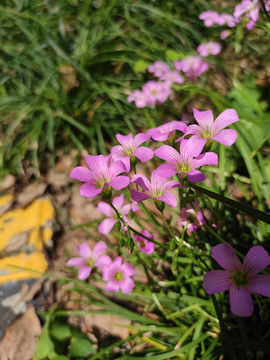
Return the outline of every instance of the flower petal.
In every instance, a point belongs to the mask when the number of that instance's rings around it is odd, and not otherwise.
[[[219,131],[216,135],[215,135],[211,137],[212,139],[217,141],[225,145],[226,146],[231,146],[236,140],[238,135],[236,131],[233,129],[227,129]]]
[[[138,147],[139,146],[144,142],[148,141],[149,139],[148,135],[147,135],[143,133],[141,133],[137,134],[134,138],[133,143],[135,147]]]
[[[85,183],[81,185],[80,190],[80,195],[81,195],[88,198],[93,197],[101,193],[102,189],[103,188],[97,188],[92,185],[88,183]]]
[[[92,180],[92,178],[93,178],[90,170],[84,167],[82,167],[81,166],[73,169],[70,173],[70,177],[78,180],[84,182],[88,182]]]
[[[211,253],[212,251],[212,255],[217,262],[221,266],[228,271],[232,272],[236,269],[241,269],[242,265],[239,259],[230,245],[226,243],[222,244],[220,244],[213,247]]]
[[[108,217],[112,217],[114,215],[114,211],[111,206],[103,201],[101,201],[98,203],[97,210],[103,214]]]
[[[269,265],[270,265],[270,257],[267,251],[261,246],[253,246],[248,252],[244,260],[243,264],[243,268],[250,274],[251,274],[255,275]]]
[[[206,138],[201,138],[201,137],[197,135],[193,135],[189,140],[188,138],[186,149],[187,153],[194,157],[197,157],[202,151],[207,140]]]
[[[120,194],[120,195],[113,198],[112,203],[118,211],[119,210],[120,210],[123,205],[124,201],[124,194]]]
[[[236,122],[240,120],[239,119],[237,113],[234,109],[227,109],[221,113],[216,119],[213,126],[213,129],[215,133],[226,127],[231,124]]]
[[[157,198],[157,200],[167,203],[168,205],[172,207],[176,207],[177,205],[177,201],[175,197],[170,193],[168,192],[163,195]]]
[[[249,282],[247,286],[245,286],[246,289],[255,293],[265,296],[270,297],[270,275],[253,275],[249,280]]]
[[[95,267],[99,267],[103,268],[105,265],[106,267],[110,265],[112,260],[111,259],[109,256],[103,255],[105,256],[100,256],[95,263]]]
[[[128,186],[130,182],[130,180],[128,176],[119,176],[115,178],[109,183],[115,190],[120,190]]]
[[[227,271],[221,270],[213,270],[209,272],[208,272],[204,275],[203,284],[206,293],[210,294],[214,294],[219,293],[225,291],[229,289],[232,283],[231,282],[230,275]]]
[[[131,182],[136,184],[140,186],[143,190],[148,191],[151,189],[151,185],[148,179],[143,175],[139,174],[135,174],[131,179]]]
[[[188,125],[186,132],[185,131],[185,136],[188,135],[192,134],[197,135],[199,136],[200,134],[200,127],[198,125],[194,124],[193,124],[189,126]]]
[[[230,289],[230,304],[231,312],[236,315],[243,317],[246,317],[251,316],[254,307],[253,306],[252,298],[250,294],[246,289],[246,288],[237,287],[232,285]]]
[[[158,148],[159,149],[154,150],[154,154],[158,157],[164,160],[169,162],[170,164],[175,165],[181,160],[181,157],[179,153],[172,147],[168,145],[164,145]]]
[[[85,159],[86,162],[88,166],[94,173],[98,174],[106,172],[108,168],[107,161],[106,157],[103,155],[91,156],[93,155],[87,155]]]
[[[217,165],[218,163],[218,157],[216,153],[212,152],[207,152],[205,153],[200,155],[195,159],[193,160],[192,165],[194,169],[204,165]]]
[[[122,161],[118,160],[111,165],[109,169],[109,173],[112,179],[113,179],[121,173],[124,172],[126,172],[125,164]]]
[[[130,293],[134,287],[135,285],[134,286],[134,282],[131,278],[127,278],[121,282],[120,287],[123,293],[126,294]]]
[[[186,174],[188,178],[188,180],[195,183],[197,182],[201,182],[205,180],[205,176],[201,171],[197,170],[193,170],[191,171]]]
[[[124,275],[127,276],[133,276],[135,273],[136,272],[134,268],[128,263],[124,263],[122,266],[122,270]]]
[[[77,245],[78,254],[83,258],[86,259],[88,259],[92,257],[92,252],[88,244],[87,243],[83,243],[79,245]]]
[[[117,222],[117,220],[115,219],[109,218],[105,218],[98,226],[98,232],[105,235],[109,234],[113,227]]]
[[[91,272],[92,268],[93,267],[87,266],[81,266],[79,269],[78,273],[78,277],[80,280],[84,280],[88,278]]]
[[[180,183],[174,180],[170,180],[172,181],[167,181],[164,185],[164,187],[163,187],[165,191],[172,188],[179,187],[183,187]]]
[[[159,176],[161,177],[168,178],[172,176],[177,173],[177,171],[174,167],[173,165],[169,164],[166,163],[161,165],[156,169]]]
[[[114,282],[108,282],[105,287],[106,292],[107,291],[118,292],[120,287],[120,285]]]
[[[66,264],[66,266],[81,266],[85,265],[85,259],[84,259],[81,257],[73,257],[75,258],[71,258]]]
[[[135,189],[132,189],[131,192],[131,196],[132,200],[138,203],[139,203],[144,200],[151,198],[150,196],[145,193],[139,191]]]
[[[204,111],[200,111],[194,108],[193,110],[193,114],[196,120],[200,126],[203,130],[211,129],[212,128],[213,120],[213,114],[211,110]]]
[[[103,241],[99,241],[94,247],[92,251],[92,255],[94,259],[95,259],[99,258],[102,253],[107,249],[107,245]]]
[[[131,146],[133,141],[133,137],[131,132],[130,134],[129,134],[125,136],[126,135],[117,134],[116,137],[118,141],[122,146],[126,148],[127,147]]]
[[[144,163],[149,160],[153,158],[154,155],[153,150],[150,149],[146,147],[142,146],[138,148],[137,149],[133,154],[135,156],[142,162]]]

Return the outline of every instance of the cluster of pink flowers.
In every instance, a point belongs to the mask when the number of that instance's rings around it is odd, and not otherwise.
[[[235,27],[240,21],[243,16],[248,19],[247,28],[249,30],[253,29],[259,18],[259,12],[262,6],[259,0],[242,0],[241,3],[235,6],[233,15],[225,13],[219,14],[218,12],[210,10],[204,12],[199,15],[199,19],[203,20],[206,27],[210,27],[214,25],[218,25],[221,26],[226,25],[229,27]],[[270,0],[265,0],[264,3],[266,11],[270,10]],[[221,38],[224,39],[230,34],[226,30],[221,33]]]
[[[122,263],[122,258],[118,256],[114,261],[108,256],[101,254],[107,249],[107,245],[104,242],[100,241],[94,247],[92,251],[87,243],[84,243],[77,246],[78,253],[78,257],[71,258],[67,263],[67,266],[74,266],[79,268],[78,277],[80,280],[84,280],[88,278],[93,268],[101,268],[103,280],[108,283],[106,283],[105,290],[109,291],[118,292],[120,288],[124,294],[126,294],[131,292],[134,287],[134,282],[131,278],[135,273],[135,269],[131,265],[127,263]]]

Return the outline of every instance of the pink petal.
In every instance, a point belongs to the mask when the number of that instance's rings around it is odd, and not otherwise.
[[[270,297],[270,275],[253,275],[249,280],[249,282],[247,286],[245,286],[246,290],[251,291],[258,294],[265,296]]]
[[[150,196],[146,194],[135,189],[132,189],[131,192],[131,196],[132,200],[138,203],[139,203],[144,200],[151,198]]]
[[[127,276],[133,276],[135,273],[136,272],[134,268],[128,263],[124,263],[122,266],[122,270],[124,275]]]
[[[120,194],[120,196],[117,196],[113,198],[112,203],[116,208],[118,210],[120,210],[123,205],[124,201],[124,194]]]
[[[234,109],[227,109],[221,113],[214,122],[213,129],[215,133],[221,131],[219,130],[223,129],[229,125],[238,121],[239,121],[239,119],[237,113]]]
[[[218,163],[218,157],[216,153],[211,152],[207,152],[207,153],[202,154],[197,157],[197,158],[193,160],[192,165],[194,169],[195,169],[204,165],[217,165]]]
[[[197,109],[193,109],[193,113],[196,120],[202,129],[210,129],[212,128],[213,120],[213,114],[211,110],[203,111],[198,111]]]
[[[116,158],[122,157],[125,149],[124,150],[123,146],[119,145],[117,145],[111,148],[111,155],[114,157],[118,157]]]
[[[97,174],[102,173],[108,169],[107,160],[105,156],[101,155],[96,156],[88,155],[85,159],[88,166],[93,172]]]
[[[206,293],[210,294],[214,294],[219,293],[225,291],[229,289],[232,283],[231,282],[230,275],[231,274],[226,271],[222,270],[213,270],[209,272],[208,272],[204,275],[203,284]]]
[[[230,245],[226,243],[222,244],[220,244],[213,247],[211,253],[212,251],[212,255],[217,262],[221,266],[228,271],[232,272],[236,269],[241,269],[242,265],[239,259]]]
[[[82,196],[90,198],[90,197],[94,197],[102,192],[102,188],[97,188],[92,185],[88,183],[85,183],[81,185],[80,189],[80,193]]]
[[[193,170],[187,173],[188,180],[195,183],[204,181],[205,180],[205,176],[201,171],[197,170]]]
[[[103,214],[108,217],[112,217],[114,215],[114,211],[111,206],[103,201],[101,201],[98,203],[97,210]]]
[[[253,305],[252,298],[249,292],[244,288],[232,286],[230,289],[230,304],[231,312],[236,315],[243,317],[247,317],[252,315],[253,309]]]
[[[126,172],[126,170],[125,166],[123,162],[119,160],[117,160],[111,165],[109,169],[109,173],[112,179],[113,179],[121,173],[124,172]]]
[[[73,257],[75,258],[71,258],[66,264],[68,266],[81,266],[85,265],[85,259],[84,259],[81,257]]]
[[[174,180],[170,180],[172,181],[167,181],[164,186],[164,189],[165,191],[172,188],[178,187],[182,187],[182,185],[178,182]]]
[[[144,163],[149,160],[153,158],[154,155],[153,150],[149,149],[149,148],[141,146],[142,147],[137,148],[133,155],[137,157],[140,161]]]
[[[94,247],[92,251],[92,255],[94,259],[95,259],[99,258],[102,253],[107,249],[107,245],[103,241],[99,241]]]
[[[124,147],[130,147],[128,146],[132,145],[133,139],[132,133],[129,134],[125,136],[120,134],[115,135],[117,136],[116,137],[119,143]]]
[[[135,285],[134,286],[134,281],[130,278],[126,278],[122,283],[121,281],[120,287],[123,293],[126,294],[130,293],[131,292]]]
[[[136,184],[140,186],[143,190],[148,191],[151,189],[151,185],[148,179],[143,175],[140,174],[136,174],[132,177],[131,182]]]
[[[86,243],[82,243],[84,244],[77,245],[78,254],[83,258],[86,259],[92,258],[92,252],[88,244]]]
[[[150,255],[154,252],[155,246],[155,244],[150,242],[147,242],[144,247],[140,247],[140,250],[148,255]]]
[[[78,273],[78,277],[80,280],[84,280],[88,278],[91,272],[92,268],[89,266],[82,266],[81,268],[80,266]]]
[[[108,219],[104,219],[98,226],[98,232],[105,235],[109,234],[113,227],[117,222],[117,220],[110,218],[106,218]]]
[[[177,205],[177,201],[175,197],[171,193],[167,192],[167,193],[157,198],[157,200],[162,201],[168,204],[168,205],[172,207],[176,207]]]
[[[213,139],[227,146],[231,146],[236,140],[238,135],[236,131],[233,129],[227,129],[219,131],[216,135],[215,135],[211,137]]]
[[[116,258],[113,262],[112,264],[114,264],[112,265],[119,267],[117,266],[121,266],[122,262],[122,258],[119,256],[117,257]]]
[[[130,170],[130,156],[125,156],[119,155],[121,156],[117,155],[119,156],[116,155],[113,155],[114,160],[119,161],[121,161],[124,165],[124,169],[120,169],[125,171],[120,171],[123,172],[127,172],[127,174]]]
[[[130,208],[131,210],[131,205],[129,204],[127,204],[123,206],[121,210],[122,215],[126,215],[129,214]]]
[[[118,292],[120,287],[121,286],[116,283],[112,282],[108,282],[105,287],[106,292],[107,291]]]
[[[156,169],[159,176],[166,178],[168,178],[172,176],[177,173],[177,171],[174,167],[173,165],[169,164],[162,164]]]
[[[243,263],[243,267],[249,274],[253,274],[254,275],[261,271],[262,270],[270,264],[270,257],[267,251],[261,246],[253,246],[248,252],[245,258]]]
[[[163,145],[154,151],[154,154],[158,157],[164,160],[169,162],[170,164],[175,165],[181,160],[181,156],[180,155],[175,149],[168,145]]]
[[[120,190],[128,186],[130,182],[130,181],[129,177],[125,176],[119,176],[115,178],[109,183],[115,190]]]
[[[169,134],[169,132],[163,133],[162,133],[158,131],[154,132],[153,132],[151,136],[152,136],[152,138],[156,141],[164,141],[168,138]],[[154,130],[156,129],[151,129]]]
[[[148,141],[149,139],[148,135],[147,135],[143,133],[141,133],[137,134],[134,138],[133,143],[136,148],[142,144],[144,142]]]
[[[188,126],[186,131],[185,136],[188,135],[193,134],[199,136],[200,134],[200,132],[201,128],[197,125],[191,125],[189,126]]]
[[[112,261],[110,257],[108,256],[100,256],[95,263],[95,267],[99,267],[104,268],[102,267],[108,266],[110,265]]]
[[[188,141],[187,143],[186,150],[192,157],[197,157],[202,151],[207,140],[206,138],[201,138],[201,137],[197,135],[193,135]]]
[[[70,177],[78,180],[84,182],[88,182],[92,180],[92,175],[90,170],[84,167],[82,167],[80,166],[73,169],[70,174]]]

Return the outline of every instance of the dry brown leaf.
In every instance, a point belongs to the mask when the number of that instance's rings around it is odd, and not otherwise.
[[[43,195],[47,187],[47,184],[43,183],[33,183],[29,185],[23,188],[23,189],[17,197],[17,206],[20,207],[25,207],[30,204],[33,200]]]

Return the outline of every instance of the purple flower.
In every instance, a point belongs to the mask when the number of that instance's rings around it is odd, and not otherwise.
[[[204,12],[199,15],[199,19],[204,20],[204,24],[206,27],[210,27],[214,25],[216,20],[219,16],[219,14],[215,11],[213,11],[209,10]]]
[[[208,139],[212,139],[217,141],[227,146],[231,146],[236,140],[237,136],[237,132],[232,129],[227,129],[223,130],[224,128],[233,123],[239,121],[238,115],[234,109],[227,109],[220,114],[214,122],[213,119],[213,114],[211,110],[203,111],[199,111],[193,108],[193,114],[199,125],[191,125],[188,127],[185,135],[194,134],[188,141],[187,149],[191,155],[196,156],[200,154],[202,150]]]
[[[149,255],[150,255],[154,252],[155,244],[148,240],[138,235],[135,235],[135,240],[140,244],[138,244],[141,251]],[[150,234],[147,230],[143,230],[141,233],[145,236],[153,240],[155,240],[154,236]]]
[[[236,25],[239,21],[238,19],[231,15],[226,13],[224,13],[219,16],[219,22],[220,22],[219,25],[222,25],[227,24],[229,28],[230,27],[235,27]],[[216,22],[217,23],[218,25],[218,22]]]
[[[153,74],[157,77],[159,77],[168,72],[170,72],[170,70],[169,66],[165,63],[161,61],[155,61],[153,64],[149,65],[148,70],[151,73],[155,73]]]
[[[128,96],[127,100],[129,103],[134,101],[137,108],[145,108],[143,107],[147,106],[147,99],[145,95],[142,91],[135,89],[137,90],[132,91],[130,95]]]
[[[187,177],[189,181],[194,182],[199,182],[204,181],[205,177],[197,168],[203,165],[218,165],[218,159],[217,154],[211,152],[207,152],[198,156],[194,158],[190,153],[187,148],[187,142],[191,140],[182,140],[180,144],[180,153],[176,150],[170,146],[164,145],[154,151],[155,155],[160,158],[168,162],[168,164],[163,164],[158,167],[158,171],[160,176],[169,177],[177,173],[181,175],[183,178]]]
[[[120,288],[124,294],[130,293],[134,287],[134,281],[129,277],[135,274],[135,270],[130,264],[126,263],[122,263],[122,257],[117,257],[116,259],[105,267],[103,267],[103,280],[108,282],[105,287],[105,291],[109,291],[118,292]]]
[[[186,133],[185,132],[187,128],[186,122],[182,121],[173,121],[164,124],[148,131],[147,135],[150,139],[151,136],[154,140],[159,141],[164,141],[168,139],[169,138],[174,138],[176,130],[178,130],[184,133]]]
[[[173,207],[177,207],[177,200],[168,190],[172,188],[182,186],[176,181],[166,181],[165,177],[159,176],[158,170],[154,170],[151,175],[151,184],[145,176],[140,174],[135,174],[132,178],[130,182],[135,183],[141,187],[145,192],[142,192],[135,189],[131,189],[131,196],[134,201],[138,203],[144,200],[149,199],[157,200],[168,204]]]
[[[249,23],[247,25],[248,30],[251,30],[259,19],[259,15],[260,5],[259,0],[242,0],[241,4],[238,4],[235,8],[234,13],[234,17],[238,19],[245,13],[245,16],[250,19]]]
[[[170,86],[174,83],[181,84],[183,83],[185,79],[184,78],[179,72],[175,71],[169,71],[160,76],[160,80],[164,81],[166,85]]]
[[[174,65],[176,69],[176,70],[180,71],[181,70],[185,73],[190,81],[192,81],[203,73],[207,71],[209,67],[207,63],[199,56],[192,56],[183,59],[174,61]]]
[[[231,33],[229,30],[223,30],[220,34],[220,38],[223,40],[227,38]]]
[[[238,316],[247,317],[251,315],[253,311],[253,305],[250,291],[261,295],[270,297],[270,275],[256,275],[270,264],[270,257],[265,249],[260,246],[253,246],[248,252],[242,264],[232,248],[229,244],[223,243],[212,248],[212,255],[219,265],[226,270],[212,270],[204,275],[204,285],[205,291],[209,294],[219,293],[230,289],[230,304],[231,312]]]
[[[218,43],[213,41],[209,41],[209,42],[202,44],[199,45],[197,49],[198,53],[202,56],[205,57],[209,55],[209,54],[214,55],[216,55],[220,53],[221,49],[221,45]]]
[[[74,266],[79,268],[78,277],[81,281],[87,279],[91,272],[93,267],[102,267],[108,265],[112,260],[107,256],[100,256],[107,248],[107,246],[104,242],[100,241],[94,246],[93,250],[90,249],[88,244],[86,243],[77,246],[79,257],[75,257],[70,259],[66,264],[68,266]]]
[[[97,206],[98,211],[105,215],[107,218],[102,221],[99,225],[98,227],[98,231],[102,234],[106,235],[111,231],[113,227],[117,222],[118,220],[115,212],[111,206],[105,202],[101,201],[100,203],[99,201],[98,208]],[[112,203],[114,206],[123,217],[124,221],[129,224],[127,217],[126,216],[129,212],[131,208],[134,212],[138,210],[138,207],[134,204],[129,204],[123,205],[124,203],[124,195],[122,194],[119,196],[115,197],[112,199]]]
[[[121,173],[126,171],[125,166],[122,161],[115,161],[113,164],[109,165],[110,158],[102,155],[94,156],[88,155],[85,159],[88,166],[89,166],[90,170],[84,167],[77,167],[72,170],[69,176],[85,183],[80,187],[80,194],[88,198],[93,197],[99,194],[104,190],[109,188],[110,186],[116,190],[122,189],[129,185],[130,181],[129,177],[125,176],[117,176]]]
[[[162,82],[153,81],[149,81],[143,86],[142,91],[145,96],[147,100],[147,105],[151,106],[155,106],[156,102],[162,103],[166,101],[171,94],[171,91],[169,86]]]
[[[147,147],[139,146],[144,142],[149,140],[149,138],[146,134],[142,133],[137,134],[134,138],[131,133],[125,136],[117,133],[116,137],[118,141],[121,145],[114,146],[111,150],[112,155],[114,160],[121,160],[124,164],[126,169],[126,173],[130,171],[130,157],[136,157],[143,163],[153,158],[153,151]]]
[[[205,220],[201,211],[200,210],[199,205],[199,201],[197,200],[191,204],[187,204],[186,207],[181,209],[181,213],[178,224],[185,227],[191,232],[192,232],[202,225],[205,224]]]

